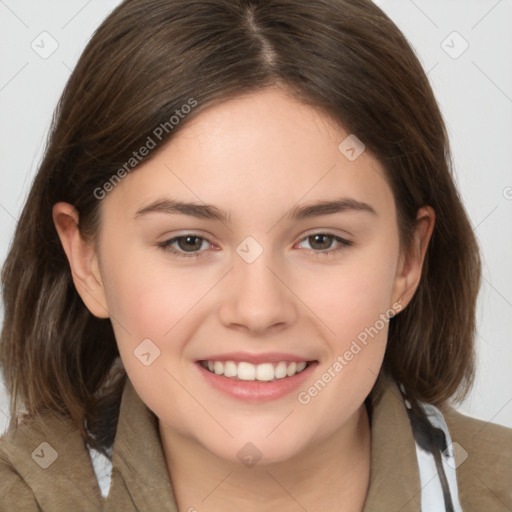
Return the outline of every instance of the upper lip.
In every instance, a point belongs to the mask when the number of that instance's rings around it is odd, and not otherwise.
[[[208,356],[201,359],[203,361],[223,361],[246,362],[253,364],[257,364],[269,362],[278,362],[282,361],[295,362],[308,362],[314,360],[308,358],[288,353],[280,353],[274,352],[253,354],[255,353],[233,352],[231,353],[226,353]]]

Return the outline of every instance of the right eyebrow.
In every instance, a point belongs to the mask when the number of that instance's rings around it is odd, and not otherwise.
[[[230,216],[226,213],[212,205],[194,203],[190,202],[175,201],[167,199],[155,201],[147,206],[140,209],[136,212],[135,217],[136,219],[151,213],[183,214],[205,219],[218,220],[224,223],[228,222]]]

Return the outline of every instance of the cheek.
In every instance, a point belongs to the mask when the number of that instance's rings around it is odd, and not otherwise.
[[[314,286],[310,286],[309,305],[328,327],[328,351],[315,378],[302,389],[296,398],[309,416],[326,418],[321,427],[321,432],[326,435],[345,422],[358,408],[370,392],[380,371],[386,347],[389,322],[393,314],[391,301],[398,255],[398,244],[380,242],[363,251],[359,251],[357,257],[346,259],[343,265],[333,266],[331,270],[323,274],[317,273]],[[303,293],[306,293],[307,282],[303,281]]]
[[[398,255],[398,242],[388,244],[381,240],[372,244],[363,250],[347,254],[346,258],[338,265],[326,265],[320,270],[313,267],[296,278],[297,288],[295,288],[297,294],[324,323],[341,347],[360,333],[374,325],[390,308]]]
[[[157,252],[148,255],[148,251],[131,247],[133,249],[124,251],[122,255],[105,252],[112,255],[103,261],[102,272],[107,301],[119,344],[129,343],[131,347],[146,338],[157,340],[165,340],[168,334],[198,304],[215,282],[212,276],[197,269],[178,269],[165,263],[165,255]]]

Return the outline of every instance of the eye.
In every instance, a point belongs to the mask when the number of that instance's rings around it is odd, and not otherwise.
[[[327,254],[336,252],[354,244],[350,241],[331,233],[314,233],[301,240],[299,247],[309,249],[321,254]],[[308,247],[303,246],[306,242],[310,246]]]
[[[165,241],[158,244],[159,247],[179,257],[199,257],[204,256],[207,251],[212,245],[209,240],[205,238],[192,233],[188,233]],[[332,233],[314,233],[306,237],[299,242],[299,248],[304,248],[309,249],[315,253],[325,255],[337,252],[352,245],[352,242]],[[303,245],[308,243],[309,247]]]
[[[211,245],[207,239],[194,234],[188,234],[176,237],[158,244],[159,247],[178,256],[187,257],[197,257],[202,255]]]

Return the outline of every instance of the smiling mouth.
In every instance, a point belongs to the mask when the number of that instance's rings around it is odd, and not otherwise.
[[[270,382],[291,377],[304,371],[313,361],[292,362],[284,361],[255,364],[243,361],[238,362],[232,361],[210,361],[202,360],[198,363],[211,373],[237,381],[249,381]]]

